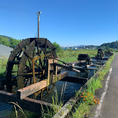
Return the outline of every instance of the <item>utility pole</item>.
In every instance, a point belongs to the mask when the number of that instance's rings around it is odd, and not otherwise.
[[[38,13],[38,40],[40,37],[40,33],[39,35],[40,28],[39,30],[40,26],[39,28],[40,24],[40,10]]]

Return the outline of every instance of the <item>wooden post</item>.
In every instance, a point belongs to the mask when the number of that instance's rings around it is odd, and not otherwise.
[[[50,61],[52,60],[48,59],[48,72],[47,85],[51,84],[50,83]]]

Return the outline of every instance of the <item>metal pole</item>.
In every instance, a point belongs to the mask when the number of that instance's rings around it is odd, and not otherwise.
[[[38,40],[40,35],[39,32],[39,27],[40,23],[39,25],[40,21],[40,10],[38,13]]]

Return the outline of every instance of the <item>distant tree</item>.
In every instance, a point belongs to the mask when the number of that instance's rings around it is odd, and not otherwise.
[[[0,44],[7,46],[10,46],[8,39],[6,41],[5,39],[0,37]]]
[[[10,47],[15,48],[17,44],[18,46],[19,41],[20,42],[19,40],[11,39],[9,41],[10,43]]]
[[[104,43],[100,46],[99,47],[103,49],[110,48],[114,49],[118,49],[118,41],[114,41],[116,42],[106,43]]]
[[[55,41],[53,44],[56,49],[56,52],[61,52],[62,50],[62,49],[59,44],[58,45]]]

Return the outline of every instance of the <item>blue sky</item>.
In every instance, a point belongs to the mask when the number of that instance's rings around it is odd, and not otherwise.
[[[56,42],[63,46],[89,45],[91,44],[95,45],[99,45],[105,42],[110,42],[118,40],[118,10],[117,8],[118,4],[118,0],[0,0],[0,35],[4,35],[12,37],[18,39],[22,39],[30,37],[37,37],[37,12],[40,11],[42,12],[40,19],[40,35],[41,37],[45,37],[52,42]]]

